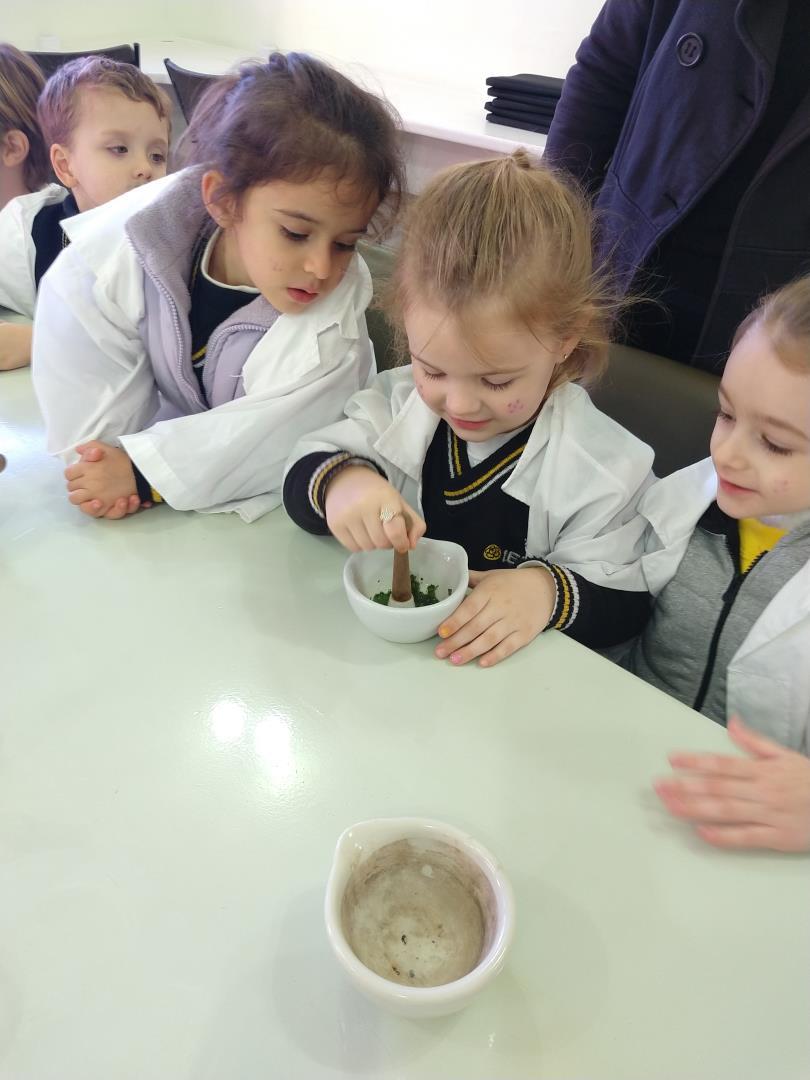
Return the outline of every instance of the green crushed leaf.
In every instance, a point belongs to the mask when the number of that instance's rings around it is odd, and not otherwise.
[[[437,595],[437,586],[432,584],[422,587],[423,580],[412,574],[410,576],[412,593],[415,607],[429,606],[438,603],[440,599]],[[372,601],[384,606],[388,605],[391,595],[391,589],[377,592],[371,597]],[[452,589],[448,589],[448,596],[452,594]]]

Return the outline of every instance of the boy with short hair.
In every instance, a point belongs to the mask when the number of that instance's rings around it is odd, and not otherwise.
[[[46,84],[38,103],[39,121],[49,148],[51,165],[60,183],[11,200],[0,212],[0,306],[31,318],[41,278],[67,242],[60,223],[65,219],[109,201],[127,191],[165,175],[170,133],[170,102],[162,90],[136,67],[95,55],[74,60],[60,67]],[[0,370],[24,366],[30,361],[31,327],[0,322]]]

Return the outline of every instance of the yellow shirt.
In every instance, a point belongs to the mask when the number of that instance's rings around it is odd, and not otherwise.
[[[768,525],[757,519],[739,519],[740,557],[740,571],[744,574],[748,572],[759,557],[772,549],[785,534],[786,530]]]

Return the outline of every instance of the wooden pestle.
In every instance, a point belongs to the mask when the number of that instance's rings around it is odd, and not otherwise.
[[[393,558],[392,585],[390,602],[401,604],[413,604],[410,576],[409,555],[407,550],[401,553],[394,550]],[[403,513],[403,520],[407,531],[410,525],[409,517]]]

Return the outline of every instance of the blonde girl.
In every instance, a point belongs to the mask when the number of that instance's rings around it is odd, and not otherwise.
[[[443,627],[436,655],[459,665],[476,658],[483,667],[495,664],[552,626],[597,646],[625,639],[636,630],[647,604],[639,563],[644,523],[635,510],[638,497],[651,480],[652,451],[595,408],[582,384],[597,376],[604,365],[611,303],[604,279],[592,267],[590,218],[585,200],[551,172],[521,152],[503,159],[454,167],[436,177],[409,209],[390,303],[407,336],[411,365],[385,373],[348,403],[345,419],[299,442],[285,480],[284,503],[296,523],[313,532],[331,532],[350,550],[414,546],[422,534],[454,540],[467,549],[473,591]]]

